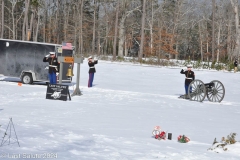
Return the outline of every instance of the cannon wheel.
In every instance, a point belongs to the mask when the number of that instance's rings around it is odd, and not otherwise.
[[[197,101],[201,102],[205,99],[206,95],[206,88],[204,84],[201,80],[195,80],[191,82],[188,89],[188,93],[189,99],[193,101]]]
[[[214,102],[218,102],[220,103],[223,99],[225,95],[225,89],[223,85],[220,81],[216,80],[214,80],[209,83],[214,83],[214,85],[212,89],[208,89],[207,92],[207,97],[209,101]]]

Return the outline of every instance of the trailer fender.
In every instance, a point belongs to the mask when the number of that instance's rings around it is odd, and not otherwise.
[[[22,71],[21,75],[20,76],[21,81],[26,84],[32,84],[34,80],[35,82],[36,80],[36,76],[35,72],[34,72],[30,70],[31,71]]]

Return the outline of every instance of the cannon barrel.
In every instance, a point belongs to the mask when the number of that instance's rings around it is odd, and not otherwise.
[[[214,83],[212,82],[208,83],[206,83],[204,84],[206,88],[210,88],[214,87]]]

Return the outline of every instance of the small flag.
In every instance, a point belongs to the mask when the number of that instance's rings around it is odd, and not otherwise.
[[[71,43],[67,43],[63,42],[62,45],[62,49],[65,50],[63,49],[68,50],[72,50],[72,44]]]

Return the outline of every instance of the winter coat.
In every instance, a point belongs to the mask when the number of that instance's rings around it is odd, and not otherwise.
[[[235,67],[239,66],[238,65],[238,61],[235,61],[234,64]]]
[[[189,70],[185,71],[182,69],[180,73],[183,74],[185,74],[186,78],[185,79],[185,85],[189,85],[194,79],[195,81],[195,75],[193,71],[187,71]]]
[[[48,62],[49,64],[49,71],[50,75],[51,73],[55,73],[59,71],[59,64],[56,57],[52,58],[53,57],[44,57],[43,60],[43,62]]]
[[[95,73],[96,71],[95,66],[94,65],[98,63],[98,60],[94,60],[94,62],[90,61],[88,62],[89,68],[89,73]]]

